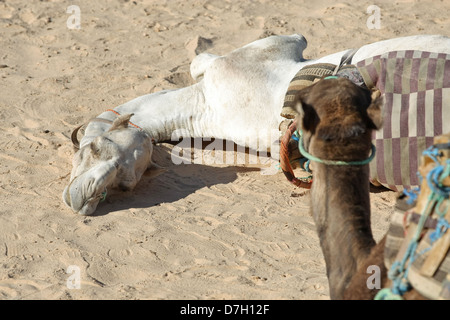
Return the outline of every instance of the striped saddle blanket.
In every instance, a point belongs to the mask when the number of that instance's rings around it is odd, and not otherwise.
[[[376,158],[370,163],[370,176],[371,182],[377,185],[382,185],[394,191],[399,191],[420,185],[417,173],[420,157],[423,151],[433,144],[433,138],[444,133],[450,132],[450,55],[446,54],[411,50],[405,51],[393,51],[358,62],[355,66],[345,66],[339,71],[338,76],[344,76],[352,80],[362,78],[366,87],[370,89],[378,89],[384,98],[384,119],[382,128],[374,133],[373,142],[377,149]],[[287,92],[281,115],[288,119],[294,118],[295,111],[292,107],[292,99],[295,91],[313,83],[317,78],[330,75],[334,69],[334,65],[321,64],[308,66],[302,69],[292,81]]]
[[[433,138],[444,133],[450,132],[450,55],[438,53],[408,50],[409,51],[396,51],[373,57],[357,63],[356,66],[361,74],[367,87],[379,89],[384,98],[384,112],[383,127],[374,133],[373,141],[377,149],[376,159],[370,163],[371,181],[379,183],[390,189],[400,191],[420,184],[417,174],[419,161],[423,151],[433,144]]]

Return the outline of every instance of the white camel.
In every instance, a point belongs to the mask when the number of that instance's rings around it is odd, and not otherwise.
[[[210,137],[232,141],[238,145],[245,146],[255,150],[270,150],[273,141],[268,138],[278,127],[282,119],[280,112],[289,83],[296,73],[305,66],[315,63],[326,63],[339,64],[342,57],[348,50],[329,55],[315,60],[305,60],[302,53],[307,46],[307,40],[301,35],[273,36],[253,42],[235,50],[223,57],[205,53],[198,55],[191,63],[191,76],[199,82],[187,87],[144,95],[117,107],[112,111],[105,111],[87,125],[84,135],[80,142],[80,148],[74,156],[70,182],[63,192],[63,201],[76,212],[83,215],[93,214],[107,187],[118,187],[128,191],[137,184],[145,170],[151,167],[152,143],[171,140],[173,132],[177,130],[183,132],[183,138]],[[382,41],[362,46],[353,57],[353,63],[394,50],[420,50],[450,53],[450,38],[436,35],[418,35]]]

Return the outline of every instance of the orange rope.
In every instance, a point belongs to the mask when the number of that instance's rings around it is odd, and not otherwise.
[[[129,124],[140,130],[144,131],[141,127],[137,125],[130,121],[129,120]],[[119,116],[121,116],[119,115],[121,114],[116,111],[112,109],[108,109],[105,111],[109,111],[114,113]]]
[[[290,164],[289,155],[288,145],[290,139],[297,128],[297,121],[294,121],[289,127],[286,131],[280,142],[280,166],[287,179],[293,184],[298,187],[310,189],[312,184],[312,180],[305,181],[299,179],[295,177],[292,167]]]
[[[145,132],[145,130],[144,130],[139,126],[130,121],[129,120],[129,124],[138,129]],[[120,116],[122,115],[118,112],[112,109],[107,109],[106,111],[112,112],[117,115]],[[150,139],[152,139],[152,143],[154,144],[156,143],[153,137]]]

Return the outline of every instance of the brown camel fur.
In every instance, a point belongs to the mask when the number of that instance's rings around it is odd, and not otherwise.
[[[375,265],[379,267],[381,272],[381,287],[390,286],[384,262],[384,251],[385,237],[377,245],[372,234],[370,220],[369,165],[329,165],[312,161],[311,166],[315,175],[311,190],[311,211],[316,225],[321,246],[325,259],[331,299],[373,299],[378,290],[368,288],[367,281],[371,273],[367,273],[368,266]],[[321,80],[317,83],[298,92],[296,97],[298,111],[300,115],[299,126],[303,132],[303,147],[311,154],[321,159],[348,161],[358,161],[366,159],[370,155],[372,131],[382,127],[382,101],[380,97],[372,99],[370,92],[355,85],[346,78]],[[416,298],[411,291],[405,298]]]

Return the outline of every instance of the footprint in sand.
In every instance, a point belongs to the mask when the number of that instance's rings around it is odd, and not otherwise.
[[[29,299],[36,296],[41,294],[43,290],[49,287],[46,281],[39,280],[17,279],[6,279],[0,281],[0,300],[25,299]]]
[[[20,234],[16,232],[11,231],[17,229],[17,225],[7,220],[2,220],[0,223],[0,257],[3,253],[4,256],[9,257],[19,256],[21,251],[18,242],[21,238]]]
[[[121,249],[110,249],[107,253],[107,254],[111,259],[116,260],[120,260],[130,256],[133,255],[133,251],[129,248],[123,248]]]

